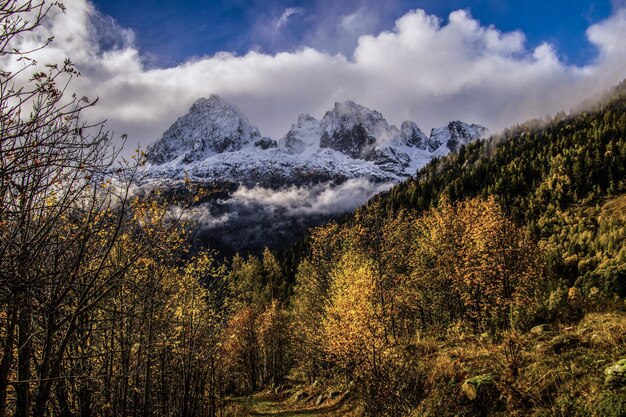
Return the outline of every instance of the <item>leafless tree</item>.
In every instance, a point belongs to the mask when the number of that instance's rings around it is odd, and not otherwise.
[[[70,93],[70,81],[80,75],[68,58],[62,65],[39,65],[32,54],[52,42],[49,38],[29,51],[19,50],[20,38],[32,35],[50,13],[65,12],[60,2],[0,0],[0,66],[0,97],[0,417],[11,414],[18,417],[30,416],[153,415],[215,416],[218,411],[219,377],[217,346],[220,333],[220,316],[205,302],[208,298],[200,283],[213,261],[207,256],[193,269],[181,268],[185,240],[180,220],[160,197],[139,198],[131,193],[143,159],[140,152],[128,162],[121,158],[103,124],[86,124],[80,114],[97,102]]]
[[[0,280],[0,302],[2,306],[3,334],[2,359],[0,363],[0,416],[7,411],[7,390],[11,381],[15,392],[15,416],[43,415],[53,383],[59,374],[67,346],[84,316],[111,289],[123,270],[112,273],[104,262],[113,247],[128,206],[128,185],[137,171],[127,166],[115,168],[117,153],[112,146],[111,137],[100,124],[88,125],[80,119],[81,111],[95,103],[67,92],[70,81],[79,74],[68,59],[61,65],[40,65],[30,57],[35,50],[46,47],[52,38],[28,52],[18,48],[19,39],[37,29],[53,8],[64,9],[62,4],[42,1],[0,1],[0,57],[22,65],[18,71],[0,70]],[[16,380],[9,381],[15,353],[17,351]]]

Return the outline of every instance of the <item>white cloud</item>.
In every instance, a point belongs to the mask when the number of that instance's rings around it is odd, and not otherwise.
[[[362,36],[350,57],[329,54],[310,48],[270,55],[253,51],[241,56],[226,53],[200,58],[169,68],[148,68],[133,43],[132,32],[113,24],[106,25],[106,39],[120,39],[113,49],[101,50],[102,31],[94,27],[93,19],[97,12],[87,0],[75,0],[69,4],[67,15],[57,13],[49,20],[43,32],[21,39],[24,44],[35,45],[51,33],[55,35],[55,44],[38,53],[39,62],[57,62],[71,56],[83,75],[73,86],[79,94],[100,97],[100,102],[88,115],[94,119],[108,119],[108,127],[118,133],[129,133],[130,148],[140,142],[144,147],[154,140],[199,97],[216,93],[240,107],[263,133],[277,138],[284,134],[300,113],[307,112],[319,118],[336,101],[350,99],[380,111],[387,119],[396,124],[411,118],[424,130],[458,119],[483,124],[496,131],[516,122],[570,108],[590,95],[597,93],[626,78],[626,10],[617,10],[612,17],[588,28],[588,40],[599,49],[597,59],[585,67],[569,66],[559,60],[553,46],[544,43],[533,50],[526,49],[524,33],[518,32],[502,32],[492,26],[483,26],[463,10],[451,13],[447,24],[419,10],[409,12],[396,21],[393,29],[378,34]],[[342,20],[348,29],[359,21],[346,15]],[[3,57],[3,68],[16,68],[17,62],[10,63]],[[295,13],[285,10],[285,22]]]
[[[286,8],[280,16],[275,22],[274,25],[276,29],[280,29],[285,25],[286,25],[291,17],[295,15],[299,15],[303,14],[304,10],[301,8],[295,8],[289,7],[291,8]]]
[[[199,242],[208,243],[238,251],[256,247],[284,247],[302,236],[308,228],[320,225],[329,219],[351,211],[367,202],[372,195],[389,188],[393,184],[376,184],[363,179],[351,179],[339,185],[328,183],[298,187],[294,186],[276,190],[259,187],[248,188],[240,187],[227,198],[207,201],[195,206],[190,209],[177,207],[171,208],[171,215],[176,218],[181,218],[197,224],[195,229]]]
[[[393,184],[378,184],[372,183],[365,179],[350,179],[337,186],[332,186],[328,184],[322,184],[315,186],[298,187],[294,186],[279,190],[275,190],[259,187],[250,188],[244,187],[239,188],[232,196],[231,204],[242,205],[252,205],[284,210],[286,214],[291,216],[312,215],[332,215],[341,214],[351,211],[367,202],[371,196],[390,188]]]
[[[340,29],[344,31],[348,34],[357,36],[363,33],[367,33],[368,30],[376,25],[377,21],[376,17],[370,13],[365,9],[362,8],[350,14],[341,17],[339,24]]]

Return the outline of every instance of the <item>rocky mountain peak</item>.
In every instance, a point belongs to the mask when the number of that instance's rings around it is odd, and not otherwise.
[[[413,174],[434,157],[439,157],[485,135],[487,130],[481,126],[456,121],[432,130],[430,138],[426,136],[413,121],[404,121],[399,129],[388,123],[380,113],[350,101],[338,103],[319,120],[308,114],[302,114],[283,137],[278,141],[262,136],[241,111],[215,94],[192,103],[188,113],[176,120],[157,142],[148,149],[148,161],[152,164],[145,177],[178,180],[189,177],[201,181],[223,181],[254,186],[278,187],[325,182],[341,183],[349,179],[365,178],[376,183],[397,182]]]
[[[312,116],[308,114],[300,114],[297,121],[296,125],[300,127],[311,124],[316,124],[320,122],[317,119]]]
[[[474,124],[469,124],[459,121],[451,121],[448,125],[441,127],[432,129],[429,141],[429,150],[433,151],[443,145],[445,145],[451,152],[458,152],[461,146],[465,145],[473,141],[481,138],[487,135],[488,129],[482,126]]]
[[[225,101],[217,95],[212,95],[208,98],[201,98],[195,101],[190,108],[188,113],[177,119],[158,141],[149,148],[147,153],[148,161],[154,164],[162,164],[179,159],[185,163],[203,160],[214,154],[237,151],[247,144],[257,142],[261,137],[258,128],[250,124],[246,116],[239,109]]]
[[[340,103],[335,103],[333,110],[326,113],[321,122],[324,131],[319,145],[323,148],[331,148],[353,158],[364,158],[377,143],[384,143],[397,134],[397,129],[389,124],[379,112],[357,104],[352,101],[347,101]]]
[[[198,98],[192,105],[189,111],[190,113],[206,111],[207,108],[227,108],[235,110],[239,113],[241,117],[245,118],[245,115],[231,104],[224,100],[217,94],[211,94],[208,98],[202,97]]]
[[[326,131],[344,127],[349,128],[359,123],[368,129],[387,131],[391,128],[382,115],[377,111],[358,104],[350,100],[343,102],[336,102],[333,109],[325,114],[322,120]],[[382,132],[373,132],[376,133],[384,133]]]
[[[415,122],[409,121],[404,121],[401,126],[400,130],[400,134],[401,142],[402,143],[408,146],[415,147],[424,150],[428,149],[428,138],[420,129]]]
[[[292,125],[289,131],[279,142],[279,146],[289,153],[294,154],[300,154],[307,148],[313,147],[317,146],[322,133],[322,127],[320,122],[312,116],[307,114],[301,114],[298,118],[297,122]]]
[[[347,100],[343,102],[335,102],[334,107],[331,113],[344,114],[367,113],[372,112],[365,107],[358,104],[351,100]]]

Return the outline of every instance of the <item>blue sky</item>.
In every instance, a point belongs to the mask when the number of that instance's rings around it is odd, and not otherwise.
[[[473,17],[485,26],[492,25],[505,32],[520,30],[525,34],[529,49],[545,41],[553,45],[563,63],[583,65],[594,59],[597,50],[586,40],[585,31],[590,25],[606,18],[611,14],[614,3],[608,0],[583,1],[579,0],[538,0],[516,1],[486,0],[426,0],[422,1],[394,0],[389,1],[369,0],[228,0],[95,0],[95,5],[100,12],[111,16],[122,26],[135,32],[137,46],[149,64],[159,66],[175,65],[193,57],[200,57],[226,51],[242,54],[252,50],[270,53],[295,50],[303,46],[309,46],[325,52],[350,55],[360,35],[375,34],[393,27],[393,22],[409,10],[419,8],[442,18],[444,25],[450,12],[459,9],[468,9]],[[348,31],[341,28],[341,18],[358,12],[353,28]],[[279,24],[282,15],[287,18]]]

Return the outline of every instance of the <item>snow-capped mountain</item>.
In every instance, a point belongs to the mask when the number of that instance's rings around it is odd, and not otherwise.
[[[458,150],[460,146],[485,135],[487,130],[483,127],[456,121],[435,129],[427,137],[414,122],[406,121],[398,128],[388,123],[380,113],[350,101],[338,103],[319,120],[304,113],[279,140],[264,137],[242,112],[216,95],[206,99],[200,99],[193,104],[187,114],[179,118],[147,151],[148,167],[139,182],[139,193],[159,186],[175,192],[187,189],[183,184],[187,179],[205,189],[202,199],[186,214],[197,223],[194,245],[218,248],[221,252],[256,251],[267,246],[273,248],[283,247],[303,236],[307,229],[363,205],[371,196],[412,175],[433,158]]]
[[[242,112],[216,95],[212,95],[207,99],[199,99],[192,106],[187,114],[179,118],[148,150],[147,156],[149,164],[144,180],[160,179],[177,180],[188,178],[194,181],[224,181],[251,186],[258,185],[271,188],[327,182],[340,183],[349,179],[362,178],[378,183],[402,181],[431,159],[459,149],[461,145],[485,136],[487,128],[455,121],[443,127],[433,129],[428,138],[413,121],[404,121],[400,129],[388,123],[380,113],[350,101],[338,103],[319,120],[303,113],[285,135],[277,141],[261,135],[257,127],[253,126]]]
[[[250,124],[246,116],[234,106],[226,102],[216,95],[212,95],[207,99],[201,98],[194,103],[187,114],[178,119],[149,150],[148,159],[155,164],[162,164],[174,161],[178,164],[188,164],[204,160],[221,153],[238,151],[250,143],[263,149],[277,146],[275,142],[268,138],[262,138],[257,127]]]
[[[457,152],[461,146],[466,144],[477,138],[485,136],[486,128],[482,126],[474,124],[469,125],[459,121],[453,121],[446,126],[432,129],[428,149],[433,151],[444,145],[451,151]]]
[[[334,109],[326,113],[321,122],[323,132],[319,142],[320,148],[329,148],[342,153],[354,159],[365,159],[377,144],[382,144],[387,142],[399,132],[394,126],[390,126],[380,113],[361,106],[351,101],[340,103],[335,103]]]

